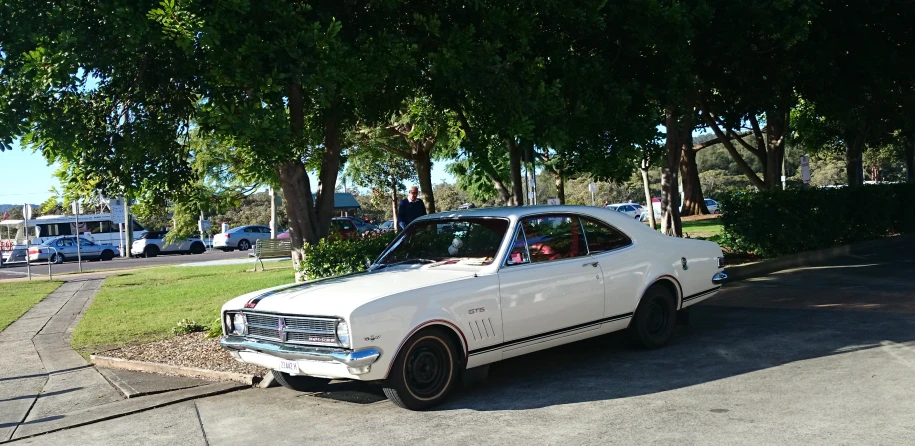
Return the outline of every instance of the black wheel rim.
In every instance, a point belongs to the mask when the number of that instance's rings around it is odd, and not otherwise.
[[[654,337],[655,336],[663,335],[668,330],[670,323],[670,313],[668,309],[659,299],[654,299],[647,309],[646,320],[646,327],[649,334]]]
[[[411,351],[406,361],[406,382],[413,394],[420,398],[431,398],[439,394],[448,383],[451,365],[446,347],[440,342],[436,340],[424,340],[415,345]]]

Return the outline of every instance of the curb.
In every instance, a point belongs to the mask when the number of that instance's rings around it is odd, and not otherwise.
[[[165,364],[131,360],[95,355],[90,355],[91,360],[95,366],[104,368],[117,369],[164,374],[169,374],[197,378],[222,381],[230,381],[237,382],[252,386],[261,382],[262,378],[253,375],[218,371],[189,367],[176,366]]]
[[[915,235],[901,235],[880,239],[866,241],[819,250],[802,252],[772,259],[732,266],[724,268],[728,275],[728,282],[738,281],[762,276],[783,270],[820,265],[827,261],[846,256],[851,256],[861,252],[876,248],[882,248],[910,244],[915,245]]]

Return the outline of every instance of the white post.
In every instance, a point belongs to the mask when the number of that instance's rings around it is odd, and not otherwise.
[[[274,190],[272,187],[268,189],[268,194],[270,198],[271,204],[271,216],[270,225],[271,235],[271,239],[276,239],[278,233],[277,222],[277,216],[276,195]],[[345,187],[345,181],[344,183],[344,189]]]
[[[132,242],[132,226],[130,216],[130,208],[127,197],[123,197],[124,203],[125,246],[124,253],[126,258],[130,258],[130,249]]]
[[[121,257],[125,257],[125,250],[123,249],[124,237],[124,230],[123,232],[124,227],[122,223],[118,223],[117,226],[118,226],[119,234],[119,248]]]
[[[73,210],[75,215],[76,231],[77,256],[78,260],[78,266],[79,272],[82,272],[81,255],[81,239],[79,227],[79,223],[78,216],[79,218],[80,208],[79,202],[78,200],[73,203]]]
[[[26,239],[26,253],[27,275],[29,280],[31,280],[30,262],[28,250],[30,246],[30,239],[28,227],[28,221],[31,216],[31,209],[30,204],[26,203],[23,208],[23,213],[25,229]],[[50,250],[49,253],[50,256]]]

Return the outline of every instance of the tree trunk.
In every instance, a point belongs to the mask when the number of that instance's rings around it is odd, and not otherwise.
[[[436,211],[431,174],[432,164],[430,151],[420,143],[416,143],[420,145],[412,153],[414,166],[418,176],[419,184],[427,214],[434,214]]]
[[[319,238],[316,231],[314,219],[315,213],[309,178],[303,162],[293,161],[280,165],[277,169],[277,175],[280,181],[286,205],[292,250],[291,255],[295,272],[296,282],[305,281],[304,271],[300,271],[303,258],[303,247],[306,242],[310,244],[317,243]]]
[[[679,117],[675,107],[666,107],[665,112],[665,122],[667,139],[665,144],[666,150],[666,164],[662,167],[661,176],[662,200],[661,204],[662,216],[661,230],[665,234],[678,237],[682,237],[682,226],[679,214],[679,193],[678,176],[682,145],[680,141],[680,127]]]
[[[789,113],[772,110],[770,110],[765,113],[767,118],[766,125],[766,144],[765,183],[767,188],[772,189],[778,189],[783,173],[782,168],[784,156],[785,144],[785,137],[788,133],[789,117]]]
[[[562,169],[557,168],[553,171],[554,175],[554,183],[556,187],[557,191],[557,197],[562,205],[566,205],[564,175]]]
[[[657,223],[654,211],[650,188],[648,170],[649,164],[648,160],[643,160],[640,168],[648,212],[650,225],[653,230],[657,230]]]
[[[322,154],[321,165],[318,180],[316,207],[316,232],[319,238],[323,238],[328,235],[330,228],[330,223],[334,210],[334,197],[337,179],[340,167],[340,160],[342,133],[335,119],[330,117],[325,119],[324,140],[324,149]]]
[[[680,171],[683,190],[683,203],[680,215],[683,216],[709,214],[702,191],[696,159],[696,153],[692,148],[692,137],[691,133],[685,135],[680,132],[682,150],[681,151]]]
[[[855,187],[863,184],[863,153],[868,129],[866,123],[859,119],[852,125],[846,127],[844,134],[846,149],[845,157],[846,165],[846,176],[848,187]]]
[[[509,149],[510,173],[511,179],[512,195],[513,203],[509,206],[520,206],[524,204],[524,199],[521,166],[521,150],[514,140],[506,137],[505,141]]]
[[[915,182],[915,137],[907,136],[904,138],[906,174],[906,180],[909,184]]]

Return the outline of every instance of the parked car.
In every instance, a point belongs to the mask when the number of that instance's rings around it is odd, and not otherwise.
[[[717,201],[710,199],[706,198],[705,200],[706,208],[707,206],[709,212],[713,214],[718,214],[720,213],[719,209],[719,205]]]
[[[216,234],[213,238],[213,248],[227,251],[231,251],[237,249],[244,251],[250,249],[259,239],[271,239],[271,232],[269,227],[258,225],[249,225],[245,226],[241,226],[229,229],[227,232]]]
[[[331,223],[332,230],[340,233],[343,238],[353,238],[359,233],[355,224],[354,219],[346,217],[338,217],[336,218],[332,218]],[[277,235],[277,239],[286,239],[290,238],[289,230],[287,230]]]
[[[350,217],[336,217],[331,220],[337,221],[341,221],[344,219],[350,220],[355,227],[357,231],[361,233],[366,232],[374,231],[378,229],[376,226],[366,222],[364,220],[354,217]]]
[[[278,234],[276,238],[279,239],[289,239],[290,237],[290,233],[288,229]]]
[[[389,400],[401,407],[418,411],[441,403],[459,382],[463,370],[626,328],[639,345],[651,349],[664,346],[671,338],[679,311],[717,294],[724,279],[722,250],[713,242],[665,236],[614,210],[583,206],[534,206],[504,208],[488,208],[422,216],[401,232],[366,272],[329,279],[275,287],[243,295],[227,302],[220,311],[225,335],[220,342],[237,360],[274,370],[274,376],[281,385],[299,391],[313,391],[331,379],[380,381]]]
[[[620,203],[616,204],[611,204],[606,206],[606,208],[615,211],[622,213],[632,218],[638,219],[641,213],[641,206],[637,204],[631,203]]]
[[[160,254],[174,254],[181,253],[200,254],[206,251],[206,247],[204,243],[200,238],[194,237],[183,238],[173,243],[166,243],[164,239],[167,233],[164,231],[149,231],[132,243],[131,250],[131,254],[136,256],[155,257]]]
[[[58,264],[68,261],[74,261],[80,258],[86,260],[98,259],[108,261],[121,254],[117,246],[105,244],[98,244],[79,236],[79,252],[77,252],[77,237],[73,236],[62,236],[56,238],[47,240],[36,246],[29,247],[28,251],[29,255],[29,262],[50,262]]]
[[[393,231],[395,229],[393,220],[387,220],[379,225],[378,228],[383,232]]]

